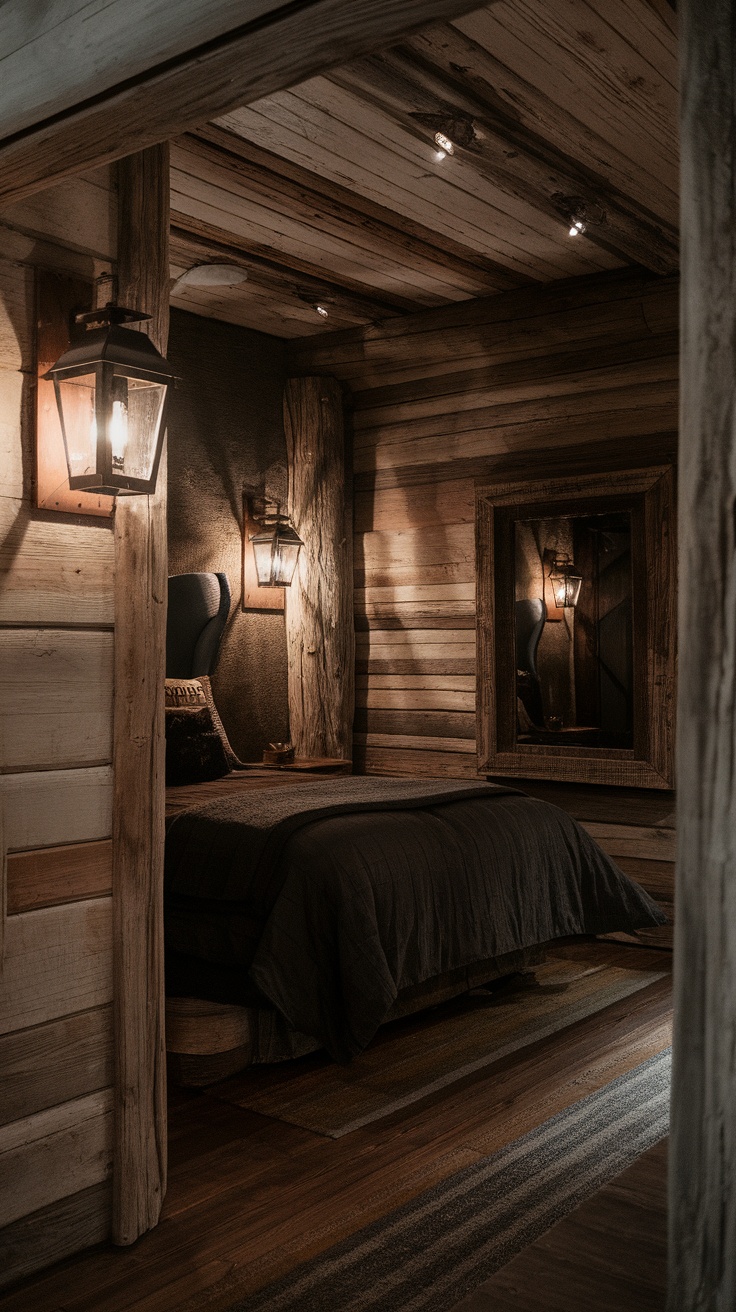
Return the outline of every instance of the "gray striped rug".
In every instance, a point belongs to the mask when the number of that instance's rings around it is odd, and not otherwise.
[[[531,1242],[623,1170],[668,1132],[670,1053],[667,1049],[559,1114],[500,1151],[464,1169],[396,1211],[246,1299],[231,1306],[233,1312],[446,1312]]]

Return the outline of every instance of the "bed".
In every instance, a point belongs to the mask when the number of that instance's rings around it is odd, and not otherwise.
[[[665,917],[645,892],[624,874],[568,814],[515,788],[479,782],[361,777],[301,778],[235,772],[217,781],[168,791],[165,890],[168,1048],[176,1063],[175,1076],[186,1083],[205,1083],[256,1062],[282,1060],[324,1047],[336,1061],[348,1062],[367,1045],[382,1023],[451,997],[540,959],[548,942],[573,935],[632,931],[664,923]]]

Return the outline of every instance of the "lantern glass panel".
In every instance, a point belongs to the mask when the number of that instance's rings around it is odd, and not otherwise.
[[[116,375],[113,380],[112,397],[112,410],[109,435],[111,448],[113,474],[136,479],[151,480],[167,388],[165,384],[137,378],[126,378]]]
[[[272,579],[272,560],[274,541],[274,534],[256,535],[251,539],[254,555],[258,585],[262,587],[274,586]]]
[[[274,586],[290,586],[294,575],[301,543],[293,540],[285,540],[277,535],[274,545],[272,572],[272,582]]]
[[[583,578],[573,573],[562,572],[558,575],[552,574],[551,578],[556,606],[560,608],[574,607],[578,602]]]
[[[95,373],[55,381],[58,408],[62,424],[70,479],[94,474],[97,460],[96,378]]]

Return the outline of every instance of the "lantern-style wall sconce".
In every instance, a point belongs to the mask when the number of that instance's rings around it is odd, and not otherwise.
[[[151,316],[110,304],[102,309],[76,316],[76,322],[87,324],[87,332],[81,340],[69,347],[43,377],[53,381],[65,448],[70,488],[115,495],[154,492],[164,439],[166,401],[174,375],[168,363],[145,334],[123,326],[127,323],[147,321]]]
[[[577,570],[570,556],[566,553],[555,556],[549,576],[553,591],[556,606],[561,609],[575,606],[579,598],[582,582],[582,577]]]
[[[277,508],[275,513],[263,515],[262,531],[250,537],[254,555],[258,587],[280,588],[291,585],[295,571],[299,552],[303,544],[287,516]]]
[[[260,494],[245,492],[243,502],[243,594],[242,605],[244,610],[283,610],[285,604],[284,589],[292,584],[302,543],[288,516],[282,512],[278,503]]]

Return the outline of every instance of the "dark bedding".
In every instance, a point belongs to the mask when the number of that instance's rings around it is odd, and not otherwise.
[[[198,805],[174,817],[168,827],[165,882],[167,951],[178,958],[241,973],[296,1029],[319,1040],[337,1060],[346,1061],[365,1047],[390,1011],[399,992],[442,973],[568,935],[630,930],[664,923],[665,917],[639,886],[626,877],[572,818],[554,806],[505,787],[435,781],[332,777],[291,789],[250,791]]]

